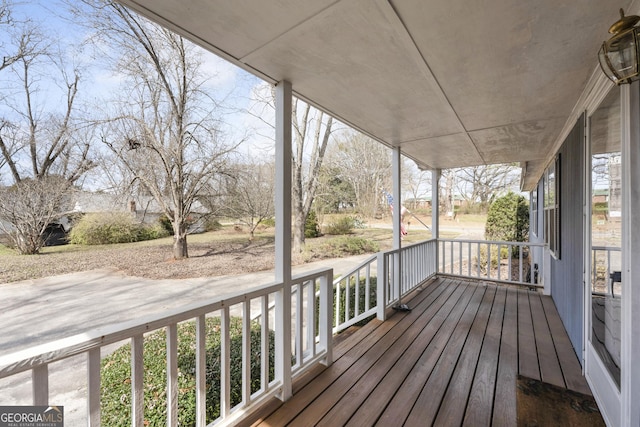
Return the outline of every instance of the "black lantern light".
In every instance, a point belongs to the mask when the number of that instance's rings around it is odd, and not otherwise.
[[[609,32],[614,35],[608,40],[603,43],[599,53],[599,60],[601,68],[608,78],[617,84],[630,83],[640,78],[640,70],[638,61],[640,57],[639,48],[640,50],[638,32],[639,28],[635,26],[640,19],[637,15],[628,16],[624,16],[624,10],[620,9],[621,18],[610,27]]]

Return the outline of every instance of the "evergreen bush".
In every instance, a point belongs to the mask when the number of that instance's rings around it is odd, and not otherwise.
[[[101,373],[102,382],[101,397],[101,425],[108,427],[129,426],[131,421],[131,354],[130,345],[126,344],[102,360]],[[162,329],[145,336],[143,357],[144,371],[144,413],[145,427],[166,426],[166,331]],[[178,324],[178,425],[191,426],[195,425],[196,408],[196,368],[195,321]],[[220,414],[220,368],[221,364],[220,317],[207,317],[206,322],[206,401],[207,423],[213,422]],[[235,406],[242,401],[242,319],[233,317],[230,322],[231,382],[231,405]],[[251,393],[259,391],[261,374],[260,370],[261,328],[259,323],[255,322],[251,324]],[[272,330],[269,334],[269,376],[270,382],[274,377],[274,348],[275,336]]]
[[[325,258],[336,258],[353,255],[358,255],[368,253],[374,253],[380,250],[378,243],[374,241],[360,237],[354,236],[342,236],[327,241],[317,247],[314,252],[322,253]]]
[[[110,213],[88,214],[81,217],[73,227],[69,235],[69,241],[73,244],[94,245],[124,243],[155,239],[169,235],[160,224],[150,225],[146,225],[139,222],[129,213],[121,212],[123,213]]]
[[[325,228],[325,233],[331,235],[342,235],[351,234],[356,226],[356,219],[351,216],[342,216],[329,223]]]
[[[522,242],[528,241],[529,221],[529,212],[528,203],[524,196],[509,192],[508,194],[495,200],[491,205],[488,212],[485,229],[485,238],[488,240]]]
[[[350,305],[348,314],[350,319],[356,317],[356,304],[358,308],[357,314],[363,313],[366,309],[366,279],[361,277],[358,289],[358,304],[355,303],[356,299],[356,277],[351,277],[349,285],[349,297]],[[341,321],[345,321],[346,317],[346,301],[347,297],[346,284],[342,282],[340,284],[340,312],[338,313],[338,317]],[[370,278],[369,306],[373,307],[377,305],[377,279],[375,276]],[[376,316],[372,316],[356,324],[356,326],[362,326]],[[336,307],[337,297],[337,286],[334,292],[334,308]],[[337,326],[335,317],[334,315],[333,326]]]
[[[321,236],[318,220],[315,211],[310,211],[306,219],[305,226],[305,238],[313,238]]]

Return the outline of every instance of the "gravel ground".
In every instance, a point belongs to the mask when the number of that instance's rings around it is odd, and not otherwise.
[[[26,256],[9,253],[0,254],[0,283],[13,282],[75,272],[98,269],[111,269],[132,276],[160,279],[178,279],[250,273],[274,268],[274,245],[272,239],[260,239],[250,243],[242,238],[231,241],[192,242],[188,243],[189,259],[178,261],[173,260],[171,240],[163,239],[167,243],[149,242],[141,242],[134,244],[101,246],[92,248],[80,247],[66,247],[62,250],[54,248],[46,248],[41,255]]]

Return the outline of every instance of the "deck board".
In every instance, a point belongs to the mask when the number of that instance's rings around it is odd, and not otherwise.
[[[430,345],[422,354],[408,376],[385,409],[379,420],[378,425],[401,425],[409,415],[415,403],[427,380],[429,379],[435,365],[439,359],[450,337],[451,332],[458,322],[463,314],[464,310],[474,293],[473,287],[468,287],[449,313],[447,318],[440,328],[436,337]]]
[[[513,289],[507,289],[504,318],[502,329],[502,335],[500,347],[500,353],[498,365],[498,374],[495,393],[492,424],[498,426],[507,426],[512,425],[516,417],[516,401],[515,384],[518,372],[518,343],[517,308],[518,292]]]
[[[419,359],[430,354],[435,355],[432,350],[437,347],[439,342],[445,343],[442,338],[437,338],[437,334],[442,330],[441,326],[450,315],[454,306],[467,288],[461,284],[454,285],[449,285],[451,292],[445,295],[446,299],[428,326],[423,329],[418,337],[384,377],[380,383],[371,392],[367,398],[354,413],[350,419],[357,420],[364,425],[373,425],[389,403],[390,390],[394,394],[402,387],[404,388],[408,386],[403,384],[410,376],[411,371],[415,365],[424,364],[424,360]]]
[[[430,283],[408,303],[413,309],[408,313],[396,313],[385,322],[372,321],[335,346],[333,365],[325,369],[317,369],[294,383],[294,396],[286,402],[271,402],[250,425],[274,426],[407,425],[483,425],[508,426],[516,424],[516,376],[535,373],[544,380],[583,392],[589,392],[577,358],[551,299],[532,291],[447,278],[439,278]]]
[[[431,338],[437,331],[432,322],[434,317],[443,307],[442,303],[453,293],[454,287],[443,285],[441,291],[430,303],[426,313],[420,316],[421,322],[416,321],[413,330],[404,334],[394,345],[393,350],[385,353],[373,366],[370,371],[356,382],[346,395],[343,404],[334,406],[320,421],[317,426],[332,426],[345,424],[363,404],[365,400],[370,402],[369,405],[386,405],[386,398],[390,387],[398,387],[401,380],[407,373],[402,371],[418,357],[413,355],[412,350],[417,349],[424,349],[428,344]],[[375,389],[381,390],[381,401],[376,401],[374,394]],[[413,309],[418,310],[419,306]],[[404,359],[407,363],[403,364]]]
[[[454,370],[456,363],[485,293],[483,287],[476,287],[472,299],[467,306],[463,314],[433,370],[431,375],[424,386],[406,422],[408,426],[427,425],[431,425],[436,415],[441,402]]]
[[[551,298],[543,298],[542,303],[551,333],[567,388],[577,391],[584,394],[591,395],[591,391],[582,373],[582,369],[577,356],[568,337],[554,303]]]
[[[499,359],[500,343],[504,313],[506,294],[506,288],[497,288],[488,324],[471,389],[469,395],[463,425],[490,425],[493,405],[497,371],[497,365],[495,361]]]
[[[387,334],[383,337],[362,357],[348,369],[317,399],[310,404],[305,411],[303,416],[298,417],[291,422],[291,426],[301,426],[316,425],[325,414],[338,402],[344,398],[346,403],[357,397],[357,394],[365,391],[360,387],[353,386],[362,378],[372,381],[377,381],[382,377],[379,367],[385,365],[385,355],[397,359],[402,349],[406,348],[424,326],[428,323],[429,319],[424,313],[437,297],[437,292],[432,292],[417,305],[412,312],[403,315],[402,320],[397,324],[392,333]]]
[[[489,287],[485,292],[484,298],[477,312],[476,317],[469,333],[441,404],[435,420],[435,425],[461,425],[465,414],[461,408],[465,407],[470,393],[483,341],[486,334],[486,330],[496,291],[496,287]]]
[[[518,350],[518,367],[521,375],[537,380],[541,379],[534,331],[528,292],[518,292]]]
[[[552,384],[561,387],[567,387],[563,377],[556,351],[550,332],[547,320],[542,306],[542,302],[539,294],[530,294],[529,298],[532,316],[537,350],[540,359],[544,360],[544,363],[540,363],[540,368],[541,380],[546,383]]]

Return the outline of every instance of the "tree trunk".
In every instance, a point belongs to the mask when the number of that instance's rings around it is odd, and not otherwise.
[[[186,233],[182,234],[174,235],[173,252],[173,257],[177,260],[184,259],[188,258],[188,254],[187,239]]]
[[[296,211],[294,219],[293,232],[292,252],[296,254],[302,252],[304,248],[305,240],[305,226],[306,218],[304,213],[301,208],[300,210]]]
[[[174,230],[173,256],[175,260],[179,260],[188,258],[187,235],[187,226],[182,218],[178,214],[174,214],[173,228]]]

